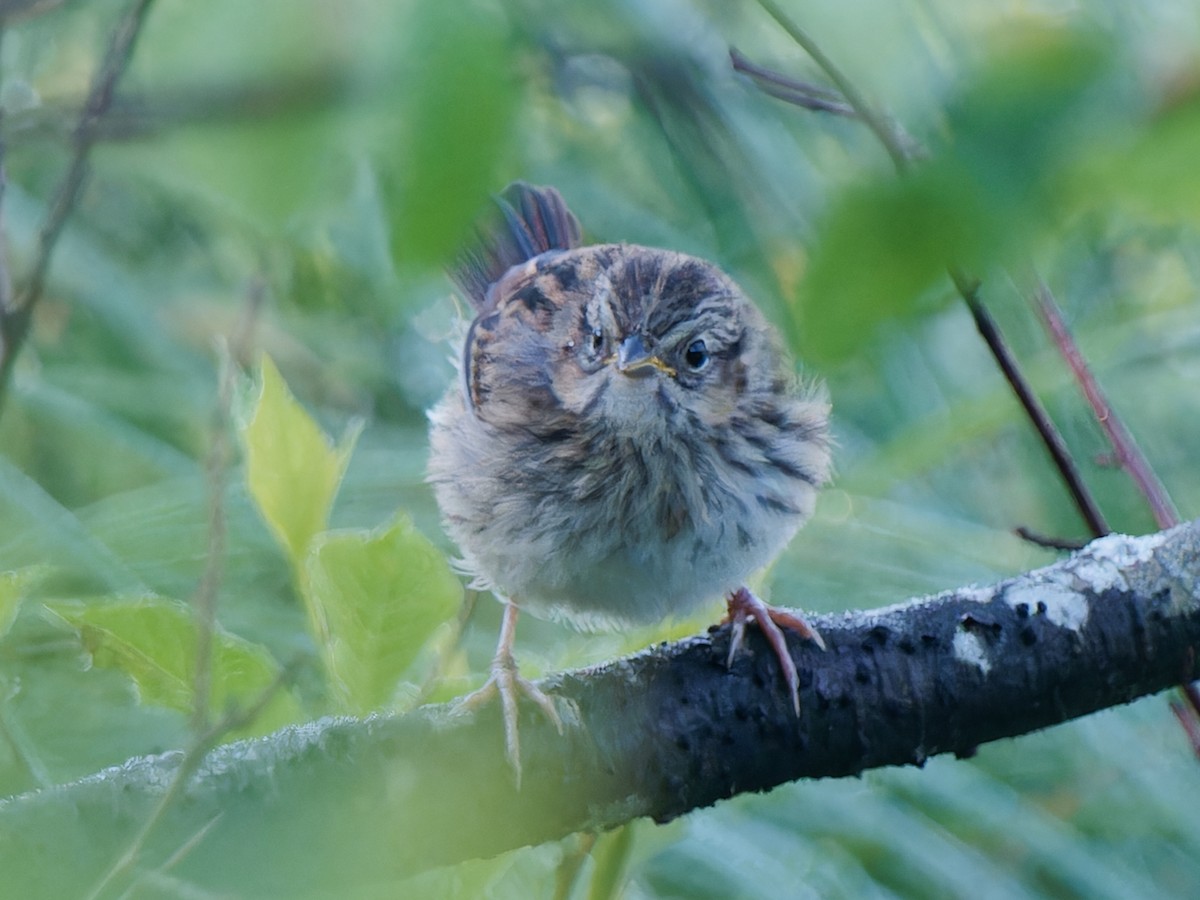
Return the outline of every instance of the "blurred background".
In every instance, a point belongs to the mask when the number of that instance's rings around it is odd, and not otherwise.
[[[139,696],[125,671],[104,666],[39,601],[153,594],[185,601],[196,593],[210,547],[206,468],[218,403],[218,344],[228,340],[244,365],[268,353],[303,406],[334,436],[365,422],[331,516],[334,527],[375,528],[402,508],[449,555],[424,476],[427,410],[452,381],[457,304],[443,270],[492,194],[515,178],[558,187],[592,239],[664,246],[713,259],[735,277],[785,334],[804,372],[827,382],[834,408],[838,471],[813,520],[765,579],[772,600],[818,613],[873,607],[1046,565],[1057,555],[1015,537],[1014,527],[1080,540],[1087,532],[944,271],[949,262],[970,271],[1116,531],[1150,532],[1155,522],[1111,452],[1028,298],[1035,276],[1049,284],[1092,367],[1186,518],[1200,509],[1194,450],[1200,445],[1200,165],[1200,9],[1193,3],[788,0],[783,8],[906,134],[925,165],[901,181],[876,137],[859,121],[774,99],[731,65],[730,50],[789,78],[828,87],[829,80],[757,3],[716,0],[477,0],[448,4],[369,0],[157,0],[98,141],[6,393],[0,426],[0,571],[41,567],[0,647],[0,796],[71,780],[131,757],[187,744],[187,715]],[[572,882],[562,872],[578,853],[578,839],[424,875],[402,889],[416,895],[520,897],[1180,897],[1200,894],[1200,764],[1162,696],[980,750],[977,756],[744,796],[660,828],[644,821],[601,839]],[[126,2],[0,3],[3,267],[17,291],[28,276],[41,226],[68,163],[79,108]],[[295,667],[296,714],[312,718],[332,709],[288,564],[251,501],[235,460],[226,491],[227,547],[217,616],[223,628]],[[517,653],[528,675],[591,663],[706,626],[720,611],[633,635],[588,635],[525,617]],[[447,697],[479,684],[495,639],[499,605],[482,599],[456,642],[448,627],[434,641],[445,662],[433,696]]]

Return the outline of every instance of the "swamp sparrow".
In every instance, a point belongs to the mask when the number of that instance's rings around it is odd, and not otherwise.
[[[767,606],[744,587],[748,575],[772,562],[812,512],[817,491],[829,475],[828,406],[822,391],[800,386],[772,327],[732,280],[710,262],[671,251],[623,244],[580,246],[580,227],[556,190],[516,183],[498,201],[501,220],[466,253],[454,275],[475,310],[461,355],[460,380],[431,412],[429,476],[448,531],[462,551],[464,567],[507,605],[490,680],[467,701],[473,704],[498,693],[503,705],[508,757],[520,779],[516,694],[525,693],[562,729],[552,701],[518,674],[511,650],[518,608],[584,627],[613,627],[657,621],[724,594],[733,626],[730,660],[742,642],[747,618],[755,619],[778,657],[798,714],[798,675],[779,625],[823,645],[801,615]]]

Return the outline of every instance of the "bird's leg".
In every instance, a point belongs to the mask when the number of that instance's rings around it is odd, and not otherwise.
[[[520,788],[521,770],[518,721],[518,694],[522,693],[538,705],[555,726],[560,735],[564,732],[562,722],[550,698],[533,683],[520,676],[512,651],[519,608],[511,599],[502,598],[504,609],[500,633],[495,655],[492,661],[490,677],[481,688],[463,698],[462,705],[468,709],[476,709],[498,694],[504,723],[506,755],[515,775],[516,785]]]
[[[728,596],[728,619],[731,624],[731,638],[727,665],[731,665],[736,654],[743,644],[747,619],[753,619],[770,644],[780,663],[796,714],[800,714],[799,677],[794,661],[788,651],[782,628],[786,628],[815,643],[821,650],[825,650],[825,644],[819,633],[810,625],[798,611],[787,610],[768,605],[746,588],[742,587]]]

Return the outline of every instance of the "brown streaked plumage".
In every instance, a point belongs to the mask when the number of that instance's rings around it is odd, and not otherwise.
[[[797,674],[774,618],[819,641],[800,617],[776,613],[744,589],[745,578],[774,559],[812,512],[817,490],[829,477],[828,405],[820,391],[800,385],[771,327],[733,281],[708,261],[665,250],[619,244],[579,246],[580,228],[556,190],[515,184],[499,203],[502,221],[468,253],[455,277],[477,311],[462,351],[461,380],[431,413],[430,476],[446,525],[476,581],[510,603],[491,683],[505,702],[510,758],[520,772],[515,727],[515,691],[525,690],[553,716],[551,701],[517,676],[510,649],[517,607],[586,627],[619,627],[682,613],[723,594],[729,598],[737,648],[747,615],[757,620],[778,653],[796,706]]]

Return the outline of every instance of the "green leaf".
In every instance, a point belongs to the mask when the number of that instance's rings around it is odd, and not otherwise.
[[[884,176],[874,183],[849,190],[830,209],[803,283],[800,307],[796,315],[797,345],[804,348],[806,358],[821,366],[836,363],[861,347],[864,338],[886,321],[911,317],[930,308],[919,298],[938,278],[944,278],[947,266],[957,259],[962,265],[977,257],[992,229],[971,185],[949,167],[930,166],[902,179]]]
[[[1109,118],[1099,88],[1110,73],[1111,50],[1091,33],[1048,28],[1028,28],[1013,32],[947,108],[947,142],[903,177],[884,174],[849,189],[832,203],[822,225],[802,289],[796,317],[796,342],[815,363],[827,365],[843,360],[887,322],[911,320],[945,304],[953,296],[944,275],[949,267],[979,273],[1027,254],[1057,222],[1064,178],[1078,159],[1077,146],[1105,133]],[[947,289],[930,292],[941,280]]]
[[[518,93],[506,24],[476,7],[449,3],[418,4],[409,32],[412,38],[404,55],[413,88],[408,92],[409,104],[392,118],[401,129],[388,151],[394,170],[390,194],[394,226],[392,245],[395,258],[404,265],[441,265],[457,249],[489,192],[496,191],[503,162],[507,159],[518,117]]]
[[[56,569],[80,573],[103,582],[107,589],[139,590],[144,583],[122,558],[117,556],[87,524],[5,456],[0,455],[0,529],[9,540],[4,546],[6,564],[52,563]]]
[[[133,680],[143,702],[190,714],[193,710],[197,636],[195,619],[186,605],[168,599],[149,595],[135,598],[115,597],[96,602],[63,601],[47,605],[48,611],[76,630],[94,665],[123,672]],[[217,629],[213,637],[213,654],[211,674],[211,705],[216,715],[233,705],[244,708],[256,703],[278,677],[280,668],[267,649]],[[239,737],[264,734],[305,718],[293,695],[280,688],[253,722],[230,736]]]
[[[249,414],[240,416],[240,434],[244,449],[246,478],[249,492],[271,531],[287,554],[297,575],[302,571],[304,557],[314,536],[326,528],[329,513],[359,431],[358,427],[351,428],[336,447],[295,399],[270,358],[264,355],[261,367],[260,392]]]
[[[43,577],[47,570],[41,566],[34,566],[15,571],[0,572],[0,639],[6,634],[14,622],[21,603],[32,585]]]
[[[946,111],[952,151],[993,205],[1022,204],[1037,192],[1053,185],[1064,166],[1078,160],[1080,143],[1101,134],[1111,118],[1111,86],[1105,83],[1111,72],[1112,48],[1094,32],[1052,27],[1024,27],[1004,35],[985,64]]]
[[[307,560],[305,599],[312,608],[310,618],[325,622],[328,630],[322,648],[336,694],[348,711],[361,714],[388,705],[399,681],[436,628],[454,614],[462,595],[461,585],[440,551],[415,528],[407,516],[400,515],[383,530],[329,532],[318,537]]]
[[[1158,220],[1185,220],[1195,223],[1200,222],[1200,179],[1195,162],[1200,156],[1200,89],[1193,86],[1156,115],[1131,141],[1112,146],[1101,146],[1093,159],[1080,166],[1070,181],[1080,205],[1089,207],[1116,202]]]

